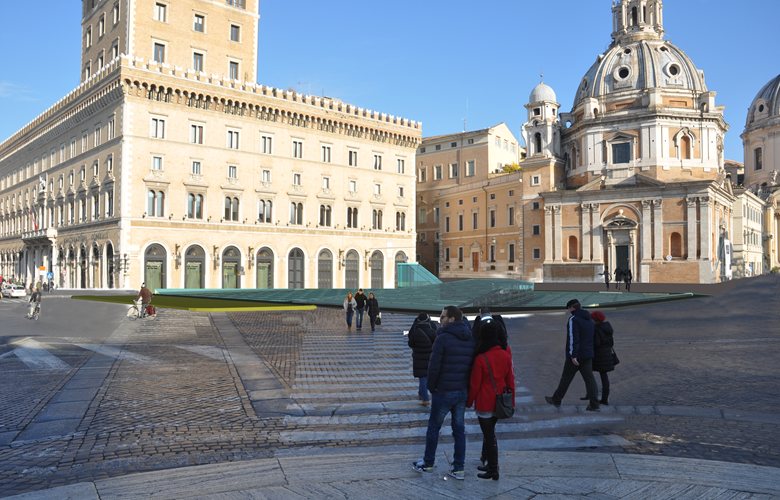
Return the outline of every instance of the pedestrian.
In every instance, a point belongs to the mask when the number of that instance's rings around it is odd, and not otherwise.
[[[412,349],[413,371],[413,376],[418,379],[418,398],[422,406],[430,406],[430,399],[427,384],[428,368],[429,360],[436,335],[436,325],[427,313],[421,312],[414,320],[408,334],[407,344]]]
[[[346,314],[346,323],[348,327],[348,331],[352,331],[352,321],[355,311],[357,304],[351,292],[348,292],[346,297],[343,303],[343,307]]]
[[[136,301],[140,299],[141,304],[140,317],[144,317],[147,313],[147,309],[150,304],[152,300],[152,293],[150,289],[146,287],[146,283],[143,282],[139,291],[136,297]]]
[[[380,314],[380,310],[378,301],[375,296],[374,292],[370,292],[366,301],[366,313],[368,314],[370,321],[371,331],[374,332],[377,323],[377,319]]]
[[[41,288],[39,287],[32,289],[31,286],[32,291],[29,300],[29,309],[27,317],[29,320],[35,317],[36,309],[40,314],[40,307],[42,299]]]
[[[610,384],[608,372],[613,371],[615,367],[613,328],[611,324],[607,321],[603,312],[599,311],[593,311],[590,316],[594,322],[594,348],[593,371],[600,373],[601,383],[601,392],[600,405],[609,405]],[[581,399],[582,400],[588,400],[587,395]]]
[[[468,323],[464,321],[463,315],[460,309],[454,306],[446,306],[442,311],[440,319],[441,326],[437,331],[428,365],[428,389],[432,395],[430,413],[427,430],[424,457],[412,464],[416,472],[432,472],[434,464],[440,429],[447,414],[451,415],[451,425],[454,442],[454,452],[451,468],[448,475],[458,480],[465,479],[464,467],[466,442],[465,431],[465,408],[468,396],[469,380],[475,345]]]
[[[511,354],[501,340],[503,326],[496,320],[484,322],[481,331],[481,336],[476,348],[476,354],[471,372],[469,394],[466,407],[474,406],[483,435],[483,441],[482,448],[484,459],[478,468],[482,473],[478,474],[478,478],[499,480],[498,449],[495,428],[498,420],[495,414],[496,396],[503,393],[507,387],[511,391],[514,407],[515,393],[514,373]]]
[[[623,280],[623,270],[619,267],[618,266],[615,270],[614,275],[616,289],[620,290],[620,284]]]
[[[480,308],[479,313],[475,318],[471,328],[472,328],[472,334],[474,338],[475,344],[478,347],[480,343],[481,331],[482,327],[492,321],[496,321],[499,325],[500,329],[499,334],[499,342],[503,349],[508,349],[511,356],[511,349],[508,345],[508,338],[506,325],[501,315],[491,313],[489,307],[484,306]]]
[[[605,285],[607,290],[611,289],[610,288],[611,275],[607,269],[605,269],[603,273]]]
[[[625,270],[624,275],[624,280],[626,288],[626,291],[630,291],[632,279],[633,278],[631,269],[629,268]]]
[[[592,369],[594,350],[594,324],[588,311],[582,308],[577,299],[572,299],[565,304],[570,316],[567,322],[566,349],[566,357],[558,387],[552,396],[545,396],[545,401],[559,408],[572,380],[577,372],[581,374],[586,386],[589,403],[585,410],[590,411],[599,411],[599,401],[597,397],[597,388]]]
[[[359,288],[357,292],[354,297],[356,304],[355,312],[356,326],[356,330],[362,330],[363,319],[366,303],[367,298],[362,288]]]

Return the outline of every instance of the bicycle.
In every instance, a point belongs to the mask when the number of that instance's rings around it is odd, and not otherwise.
[[[133,301],[133,305],[129,308],[126,314],[127,318],[133,321],[137,319],[146,317],[146,313],[144,310],[141,300]]]
[[[34,308],[32,306],[26,315],[26,318],[32,320],[36,320],[36,322],[39,318],[40,312],[40,303],[36,302]]]

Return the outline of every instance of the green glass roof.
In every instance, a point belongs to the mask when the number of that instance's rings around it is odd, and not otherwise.
[[[645,293],[610,291],[571,292],[567,291],[534,291],[534,283],[508,279],[468,279],[406,288],[384,289],[364,289],[364,293],[374,292],[379,302],[381,309],[412,312],[422,311],[437,312],[447,305],[455,305],[467,312],[473,312],[482,306],[488,306],[494,311],[514,311],[562,309],[568,300],[576,298],[586,307],[613,307],[694,297],[693,293]],[[162,295],[185,296],[291,304],[308,304],[322,306],[341,306],[349,289],[158,289],[156,293]]]

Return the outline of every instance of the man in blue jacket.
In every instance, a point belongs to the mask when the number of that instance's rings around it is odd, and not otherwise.
[[[559,407],[575,374],[579,371],[585,383],[589,404],[585,410],[590,411],[599,411],[599,401],[597,395],[597,386],[592,370],[592,362],[594,355],[594,324],[588,311],[584,310],[577,299],[572,299],[565,305],[570,315],[567,322],[566,351],[566,358],[559,384],[553,396],[545,396],[546,403]]]
[[[464,469],[466,441],[465,434],[465,412],[471,368],[475,349],[475,345],[468,322],[464,320],[462,313],[456,306],[448,306],[443,309],[440,320],[441,326],[437,332],[428,365],[428,389],[432,395],[431,407],[427,431],[424,458],[413,463],[414,470],[421,472],[432,472],[437,448],[440,429],[447,414],[451,412],[451,424],[454,441],[454,455],[449,476],[462,481],[465,477]]]

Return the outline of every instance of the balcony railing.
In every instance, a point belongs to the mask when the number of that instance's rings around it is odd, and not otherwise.
[[[237,8],[244,9],[246,8],[246,0],[226,0],[226,4]]]

